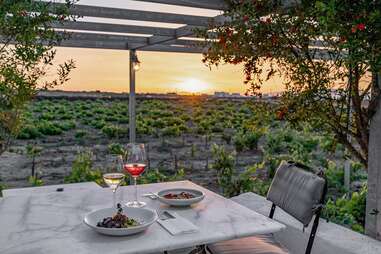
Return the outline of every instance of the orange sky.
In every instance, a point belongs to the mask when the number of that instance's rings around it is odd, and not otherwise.
[[[152,52],[138,52],[139,59],[142,63],[142,67],[137,74],[136,88],[138,92],[152,92],[156,93],[171,92],[187,92],[210,93],[217,91],[235,92],[244,93],[247,88],[243,83],[242,66],[225,65],[211,70],[201,62],[201,54],[168,53]],[[119,92],[128,92],[129,76],[129,51],[115,50],[63,48],[58,48],[56,61],[59,63],[71,58],[76,62],[77,68],[72,72],[70,81],[58,89],[80,91],[87,90],[95,90]],[[93,5],[104,7],[109,7],[182,14],[212,17],[219,15],[221,11],[185,7],[127,0],[80,0],[77,4]],[[132,25],[155,26],[162,26],[170,28],[177,28],[185,24],[174,24],[114,19],[87,17],[78,19],[89,22],[112,23]],[[279,80],[272,80],[264,87],[263,92],[275,92],[281,90]]]
[[[142,64],[140,69],[137,73],[137,79],[136,84],[137,92],[151,92],[155,93],[174,92],[184,92],[211,93],[218,91],[235,92],[244,93],[247,87],[243,83],[242,66],[226,65],[210,69],[201,62],[202,54],[171,53],[151,52],[138,52],[138,57]],[[57,48],[57,62],[62,62],[68,59],[73,59],[76,63],[77,68],[71,72],[71,80],[57,89],[76,91],[92,91],[96,90],[118,92],[128,92],[129,72],[129,55],[128,51],[112,50],[69,48]],[[263,88],[263,92],[273,92],[281,90],[279,80],[270,80]]]

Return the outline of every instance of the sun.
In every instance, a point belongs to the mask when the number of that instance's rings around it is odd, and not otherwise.
[[[182,92],[193,93],[200,93],[206,91],[208,88],[209,87],[207,83],[198,79],[192,78],[190,78],[186,79],[177,85],[177,89]]]

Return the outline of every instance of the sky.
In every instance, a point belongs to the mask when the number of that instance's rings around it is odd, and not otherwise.
[[[141,68],[136,75],[136,90],[140,93],[164,93],[168,92],[187,93],[206,93],[211,94],[217,91],[236,92],[243,94],[247,88],[243,83],[244,76],[242,66],[224,65],[210,69],[201,62],[202,54],[150,52],[138,52],[138,57],[141,62]],[[59,47],[57,51],[56,62],[60,63],[71,58],[76,62],[76,69],[72,71],[69,81],[65,85],[55,88],[60,90],[79,91],[91,91],[128,92],[129,78],[129,51],[115,50],[67,48]],[[108,7],[112,7],[186,14],[212,17],[218,15],[219,11],[185,7],[176,7],[167,5],[139,2],[128,0],[80,0],[79,4],[84,4]],[[83,17],[86,21],[110,23],[131,24],[150,26],[158,26],[158,23],[125,20],[97,19]],[[280,80],[272,80],[264,87],[263,92],[275,92],[281,90],[278,86]],[[164,24],[165,27],[177,28],[182,24]]]

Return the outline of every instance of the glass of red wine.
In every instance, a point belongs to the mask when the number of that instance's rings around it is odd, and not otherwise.
[[[135,200],[126,204],[126,206],[131,207],[142,207],[146,205],[146,203],[139,201],[138,200],[137,178],[143,173],[146,167],[147,161],[146,157],[146,153],[144,144],[128,144],[126,148],[126,154],[123,167],[125,171],[129,173],[132,178],[133,178],[135,187]]]

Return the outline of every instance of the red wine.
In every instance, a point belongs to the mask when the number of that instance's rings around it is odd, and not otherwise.
[[[131,176],[136,177],[140,175],[144,172],[146,166],[145,164],[133,163],[129,163],[131,164],[126,164],[125,163],[124,168]]]

